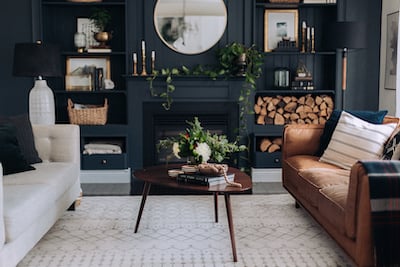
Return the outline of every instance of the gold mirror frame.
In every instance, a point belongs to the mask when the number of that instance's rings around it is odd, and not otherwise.
[[[227,11],[224,0],[158,0],[154,9],[154,23],[155,29],[159,37],[166,46],[175,51],[184,54],[192,55],[202,53],[208,50],[216,44],[224,34],[227,24]]]

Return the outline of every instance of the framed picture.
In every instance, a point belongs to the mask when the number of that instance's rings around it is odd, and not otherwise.
[[[267,52],[271,51],[277,47],[278,42],[282,40],[283,38],[287,40],[298,42],[298,9],[281,9],[283,10],[275,9],[266,9],[264,15],[264,51]]]
[[[104,79],[111,79],[111,74],[110,59],[108,56],[96,57],[75,56],[71,56],[66,58],[66,69],[65,84],[66,90],[98,90],[103,88]]]
[[[65,78],[65,86],[67,91],[91,91],[94,89],[93,86],[92,76],[89,74],[84,74],[80,75],[66,75]]]
[[[86,42],[86,50],[91,47],[96,46],[100,45],[99,44],[94,38],[94,33],[98,32],[99,30],[96,26],[93,21],[88,18],[77,18],[77,32],[81,32],[85,34]]]
[[[386,51],[385,74],[385,80],[384,85],[385,89],[389,89],[396,90],[397,58],[398,30],[399,20],[399,11],[395,12],[387,15],[387,22]]]

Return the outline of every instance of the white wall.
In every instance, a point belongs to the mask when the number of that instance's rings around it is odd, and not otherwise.
[[[397,62],[397,79],[396,86],[397,90],[391,90],[385,89],[384,82],[385,84],[385,65],[386,61],[387,29],[387,15],[400,10],[400,0],[382,0],[382,8],[381,31],[381,42],[380,65],[380,78],[379,109],[385,109],[389,111],[389,115],[400,116],[400,56],[400,51],[398,47]],[[396,102],[399,103],[397,106]],[[400,43],[398,41],[398,46]]]

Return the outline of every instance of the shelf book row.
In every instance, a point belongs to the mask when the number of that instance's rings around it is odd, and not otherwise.
[[[221,184],[225,183],[225,179],[224,176],[209,176],[201,174],[180,174],[176,177],[178,182],[196,184],[209,186]],[[234,173],[228,173],[227,176],[228,181],[233,181],[234,179]]]
[[[336,2],[336,0],[303,0],[303,3],[306,4],[335,4]]]

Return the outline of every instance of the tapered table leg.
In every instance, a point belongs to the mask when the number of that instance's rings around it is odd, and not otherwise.
[[[233,261],[236,262],[237,262],[237,257],[235,240],[233,223],[231,207],[230,199],[230,195],[229,193],[225,193],[224,195],[228,222],[230,235],[232,248],[233,257]]]
[[[215,222],[218,223],[218,192],[214,192],[214,202],[215,218]]]
[[[142,194],[142,198],[140,208],[138,214],[135,228],[134,233],[138,233],[137,232],[139,225],[140,221],[143,211],[147,196],[148,196],[151,187],[151,183],[147,182],[145,182],[144,187]]]

